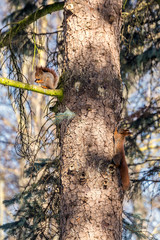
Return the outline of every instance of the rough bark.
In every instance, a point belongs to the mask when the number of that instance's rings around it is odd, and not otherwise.
[[[61,127],[62,162],[61,167],[62,192],[61,201],[61,239],[65,240],[80,239],[103,240],[121,239],[122,223],[122,204],[123,194],[118,174],[118,170],[112,165],[112,161],[114,154],[114,143],[113,136],[115,127],[120,119],[121,105],[121,83],[119,53],[119,41],[121,26],[121,0],[77,0],[75,1],[67,0],[65,4],[65,17],[64,21],[65,33],[65,59],[66,77],[64,83],[64,100],[62,108],[64,111],[66,106],[76,114],[75,118],[69,122],[63,123]]]

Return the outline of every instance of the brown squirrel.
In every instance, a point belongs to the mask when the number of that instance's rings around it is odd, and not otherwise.
[[[128,170],[128,166],[125,159],[125,154],[124,147],[125,137],[131,135],[132,133],[128,130],[122,129],[118,132],[116,127],[114,134],[115,146],[115,155],[113,159],[114,163],[117,166],[115,167],[119,167],[123,190],[125,191],[129,188],[130,184],[130,182]]]
[[[59,79],[56,73],[53,69],[50,69],[46,67],[38,67],[36,66],[35,78],[35,82],[40,84],[42,88],[51,89],[55,89],[57,87]]]

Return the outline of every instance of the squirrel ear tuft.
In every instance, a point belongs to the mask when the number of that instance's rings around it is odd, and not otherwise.
[[[119,133],[118,132],[117,130],[118,130],[116,126],[115,129],[115,133]]]

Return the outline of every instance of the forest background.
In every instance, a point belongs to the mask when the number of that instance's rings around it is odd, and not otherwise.
[[[133,134],[129,137],[125,148],[131,179],[131,187],[125,196],[123,220],[123,239],[160,239],[160,211],[160,198],[159,194],[160,188],[159,182],[160,168],[159,162],[160,144],[159,126],[160,122],[160,49],[160,5],[159,1],[143,1],[125,0],[123,3],[121,41],[121,74],[123,85],[123,104],[122,119],[118,126],[130,128]],[[0,108],[0,148],[1,152],[0,163],[0,191],[1,195],[0,210],[0,225],[4,224],[5,233],[1,229],[0,238],[17,239],[12,236],[18,235],[20,240],[22,235],[26,234],[26,239],[32,239],[26,232],[27,227],[24,223],[23,214],[33,226],[29,228],[34,237],[43,235],[47,237],[55,235],[53,239],[58,239],[59,233],[58,223],[59,213],[58,207],[59,199],[58,187],[59,183],[59,166],[58,157],[60,150],[56,137],[55,123],[62,120],[50,110],[55,105],[55,98],[1,85]],[[26,83],[34,84],[34,73],[36,64],[53,68],[61,77],[63,61],[63,9],[44,16],[35,21],[26,28],[22,29],[19,34],[14,36],[12,43],[5,47],[1,46],[0,66],[1,76]],[[1,34],[5,35],[14,24],[39,9],[53,3],[53,1],[25,1],[11,0],[3,2],[1,10]],[[45,224],[39,229],[39,218],[43,216],[46,222],[52,221],[52,226],[49,232]],[[42,193],[41,204],[34,200]],[[37,217],[37,222],[33,224],[33,215]],[[5,205],[1,204],[6,198]],[[39,185],[39,192],[35,189]],[[50,159],[55,159],[54,164]],[[69,116],[75,113],[69,112]]]

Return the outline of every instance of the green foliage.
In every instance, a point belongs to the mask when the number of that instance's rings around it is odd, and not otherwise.
[[[14,196],[15,197],[9,200],[4,200],[4,202],[3,202],[6,207],[7,207],[13,204],[18,203],[19,203],[21,195],[22,194],[18,194]]]
[[[35,239],[35,237],[40,237],[46,239],[52,239],[55,234],[58,234],[59,212],[59,195],[60,181],[58,172],[59,170],[59,160],[55,158],[53,162],[49,159],[38,159],[38,161],[31,166],[26,169],[25,173],[28,178],[28,182],[27,186],[23,192],[16,195],[13,199],[4,201],[5,206],[9,206],[13,204],[18,204],[19,208],[15,215],[15,221],[13,222],[2,225],[1,228],[5,230],[9,236],[17,236],[17,239],[21,240],[30,239]]]
[[[14,39],[17,35],[18,34],[25,29],[32,23],[33,23],[40,18],[41,18],[46,15],[59,10],[63,9],[64,3],[62,2],[60,3],[55,3],[48,5],[45,6],[41,9],[39,9],[29,15],[16,23],[16,24],[6,32],[3,33],[0,43],[0,48],[4,48],[3,47],[11,44]]]
[[[121,69],[122,77],[128,86],[130,85],[127,82],[131,80],[128,77],[126,80],[126,73],[131,73],[135,76],[136,73],[142,76],[146,72],[151,68],[154,59],[158,63],[160,59],[159,50],[158,52],[159,46],[159,39],[158,34],[160,26],[159,21],[160,12],[160,8],[156,1],[151,1],[147,2],[138,0],[136,5],[134,7],[136,0],[132,6],[131,1],[124,2],[125,10],[123,14],[124,22],[122,29],[121,42],[121,63],[122,68]]]
[[[123,229],[124,227],[123,235],[123,239],[126,240],[132,239],[133,236],[136,236],[138,240],[144,240],[142,239],[151,240],[159,240],[153,236],[153,235],[146,231],[145,227],[142,226],[146,223],[147,223],[147,220],[142,218],[141,217],[141,216],[136,214],[128,213],[124,211],[125,217],[124,219],[123,217]]]
[[[138,165],[146,163],[146,167],[150,166],[146,159],[150,159],[149,155],[153,154],[149,147],[150,140],[155,137],[158,132],[160,122],[159,98],[156,93],[159,85],[158,79],[156,79],[155,74],[160,59],[159,44],[159,37],[158,33],[160,26],[159,20],[160,12],[160,7],[156,1],[136,1],[124,0],[123,4],[125,12],[123,13],[124,23],[122,28],[121,43],[121,70],[123,81],[127,89],[127,95],[131,90],[131,97],[124,104],[125,117],[122,120],[121,124],[133,130],[133,136],[128,138],[130,144],[126,147],[127,155],[129,155],[132,168],[132,178],[134,183],[142,184],[151,179],[159,172],[155,163],[156,160],[152,162],[151,166],[152,171],[148,170],[151,174],[147,175],[147,171],[144,172],[143,177],[141,177],[137,180],[138,173],[134,172],[134,166],[137,167],[135,161],[138,161]],[[148,148],[144,151],[142,151],[142,144],[148,144]],[[146,96],[148,91],[152,92],[150,97]],[[150,81],[145,79],[150,75]],[[135,90],[136,94],[132,95]]]

